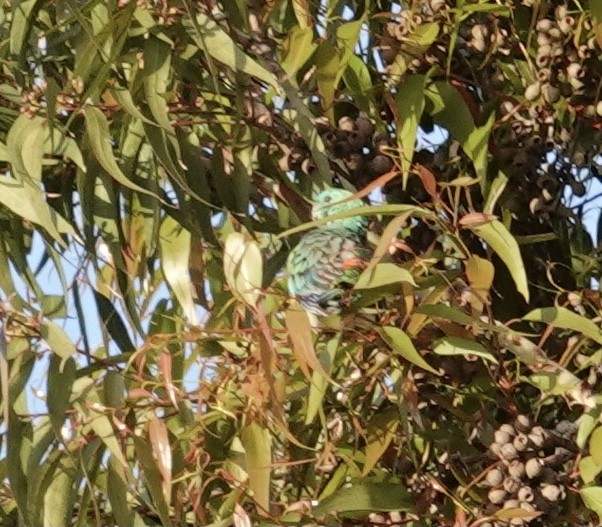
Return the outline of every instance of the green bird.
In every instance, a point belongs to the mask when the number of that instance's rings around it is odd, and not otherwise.
[[[367,243],[368,219],[362,216],[354,216],[331,221],[304,235],[289,255],[287,262],[288,284],[289,293],[309,312],[320,315],[338,314],[349,297],[348,292],[353,287],[373,255]],[[345,190],[332,188],[322,191],[317,197],[312,208],[312,219],[317,220],[329,217],[365,205],[361,199],[350,199],[354,194]]]

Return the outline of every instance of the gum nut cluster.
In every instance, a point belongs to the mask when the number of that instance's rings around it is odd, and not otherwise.
[[[560,421],[551,430],[533,423],[527,415],[518,415],[513,423],[502,424],[494,433],[494,441],[489,448],[489,454],[498,462],[491,466],[484,479],[484,486],[488,488],[486,502],[486,512],[492,513],[500,509],[520,509],[527,512],[540,513],[536,518],[527,518],[525,514],[510,519],[508,524],[518,526],[527,525],[532,526],[549,525],[561,516],[569,482],[569,477],[574,465],[577,449],[574,439],[577,427],[569,421]]]
[[[327,118],[316,118],[315,124],[331,159],[342,162],[346,178],[359,187],[387,172],[393,167],[390,151],[393,141],[390,135],[384,132],[376,132],[374,124],[366,115],[361,114],[355,118],[348,116],[341,117],[335,125],[331,125]],[[299,170],[304,173],[311,174],[315,168],[312,158],[303,139],[300,135],[294,138],[294,144],[286,158],[280,163],[285,170]]]

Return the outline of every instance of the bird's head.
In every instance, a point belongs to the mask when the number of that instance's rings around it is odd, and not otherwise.
[[[365,203],[360,199],[352,199],[353,193],[343,189],[329,188],[319,193],[313,202],[312,211],[312,219],[317,220],[330,217],[343,212],[363,206]],[[363,216],[354,216],[329,222],[328,225],[334,224],[354,230],[365,230],[368,225],[368,219]]]

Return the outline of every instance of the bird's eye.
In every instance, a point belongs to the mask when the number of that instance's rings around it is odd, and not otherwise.
[[[324,198],[324,202],[326,203],[330,203],[332,200],[333,199],[329,196],[328,196]]]

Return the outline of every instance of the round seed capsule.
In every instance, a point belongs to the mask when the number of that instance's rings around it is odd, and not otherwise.
[[[544,484],[540,486],[540,490],[541,494],[546,500],[551,501],[557,501],[561,494],[561,490],[558,485],[548,484]]]
[[[529,440],[528,436],[523,433],[521,433],[516,436],[515,437],[513,441],[513,445],[518,452],[521,452],[526,451],[529,445]]]
[[[507,477],[503,482],[503,487],[509,494],[513,494],[518,491],[518,490],[521,486],[521,484],[520,480],[511,477]]]
[[[491,489],[488,493],[488,498],[490,502],[496,505],[503,503],[507,495],[507,492],[503,489]]]
[[[508,466],[508,474],[512,477],[519,480],[522,479],[525,474],[525,464],[519,460],[515,459],[510,462]]]
[[[531,422],[528,416],[520,414],[516,417],[515,422],[515,428],[517,431],[525,433],[531,430],[532,426]]]
[[[525,464],[525,473],[528,479],[532,479],[536,478],[541,474],[543,467],[543,460],[539,458],[530,458]]]
[[[517,496],[520,502],[531,502],[533,501],[535,496],[534,493],[533,489],[529,486],[524,486],[518,489]]]
[[[508,444],[501,445],[499,456],[501,459],[509,461],[516,458],[518,455],[516,448],[510,443],[506,443]]]
[[[486,474],[485,480],[490,487],[495,487],[501,484],[504,478],[503,471],[498,468],[493,468]]]

